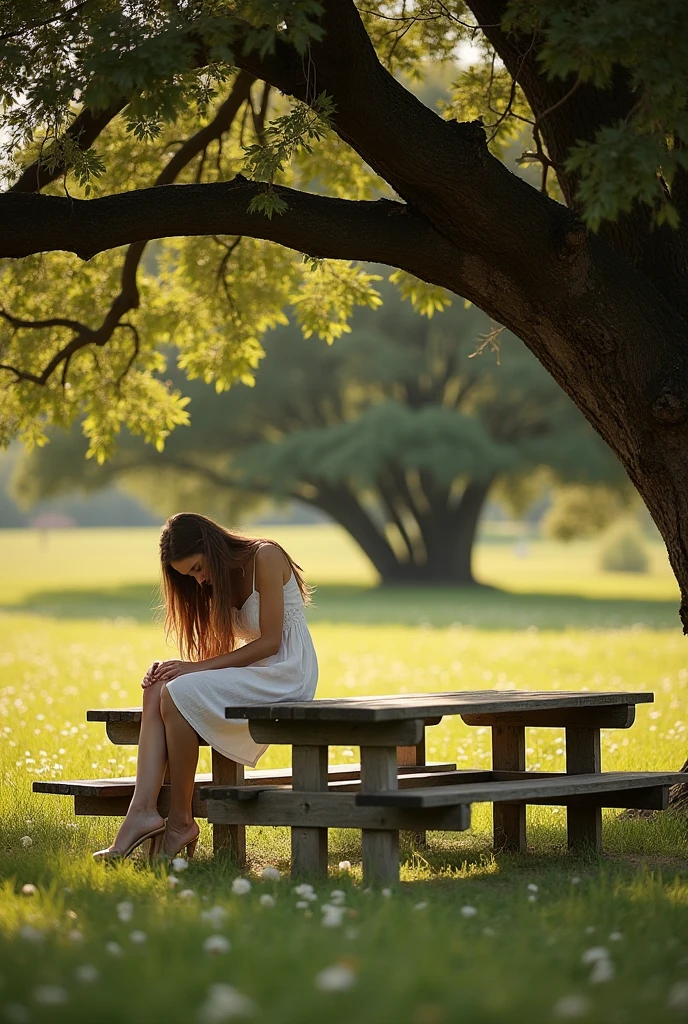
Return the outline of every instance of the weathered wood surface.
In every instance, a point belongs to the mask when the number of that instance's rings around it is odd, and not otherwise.
[[[646,692],[515,691],[481,690],[456,692],[395,695],[384,695],[362,698],[319,699],[307,702],[287,702],[272,704],[235,705],[225,708],[226,718],[261,720],[277,720],[379,722],[418,718],[433,718],[447,715],[480,714],[499,714],[505,712],[550,711],[563,708],[590,708],[653,702],[654,694]]]
[[[389,829],[378,830],[365,827],[362,830],[362,861],[364,882],[396,882],[399,877],[399,829]],[[361,792],[366,793],[384,792],[397,790],[397,747],[361,746]],[[388,728],[386,724],[375,728],[381,729]]]
[[[495,850],[506,852],[525,852],[527,848],[526,827],[526,808],[524,804],[508,804],[495,802],[493,808],[493,845]],[[526,765],[525,742],[525,728],[520,725],[500,725],[493,725],[491,737],[493,770],[524,773]]]
[[[397,780],[398,788],[407,788],[417,786],[433,786],[461,782],[490,781],[493,773],[489,771],[451,770],[444,772],[422,772],[422,765],[417,772],[402,771],[397,767],[398,773]],[[265,792],[278,790],[282,791],[291,789],[290,785],[217,786],[210,785],[199,788],[201,799],[226,799],[246,801],[254,800]],[[351,779],[329,779],[328,792],[358,792],[361,788],[361,776]]]
[[[106,799],[118,797],[132,797],[136,777],[95,780],[64,780],[34,781],[32,790],[37,793],[72,796],[85,796]],[[291,768],[278,769],[250,770],[245,773],[243,787],[290,786],[292,777]],[[399,777],[420,778],[419,784],[430,784],[433,776],[448,773],[453,777],[455,763],[433,762],[418,768],[411,766],[398,766]],[[353,784],[360,787],[360,763],[340,765],[330,765],[328,769],[328,785]],[[212,785],[213,777],[210,773],[197,773],[195,787]]]
[[[470,827],[470,809],[464,805],[434,809],[413,809],[360,806],[356,804],[356,794],[324,792],[306,793],[275,789],[262,792],[257,800],[247,802],[224,799],[207,801],[207,814],[209,821],[229,824],[240,822],[249,825],[290,826],[317,830],[331,828],[357,828],[369,830],[413,830],[462,831]]]
[[[620,704],[592,708],[582,707],[481,714],[466,714],[460,715],[465,724],[472,726],[486,726],[503,725],[535,727],[548,727],[563,728],[579,726],[593,726],[599,728],[630,728],[635,719],[635,704]]]
[[[327,876],[328,835],[326,827],[312,827],[310,822],[304,827],[293,822],[291,833],[291,874],[295,879],[302,875]],[[326,746],[301,746],[295,745],[292,752],[292,787],[297,796],[299,791],[326,792],[328,785],[328,751]]]
[[[401,746],[397,748],[397,762],[398,766],[415,766],[424,765],[426,758],[426,743],[425,732],[422,739],[417,745],[405,746]],[[411,834],[410,839],[412,843],[415,847],[427,847],[427,835],[425,831],[416,831]]]
[[[572,775],[584,775],[601,772],[601,748],[599,728],[585,727],[574,727],[566,730],[566,771]],[[602,807],[586,806],[572,806],[567,809],[567,840],[569,849],[576,850],[589,849],[598,853],[602,851]]]
[[[259,743],[318,746],[338,746],[343,745],[392,747],[415,745],[423,738],[425,723],[421,718],[399,721],[372,723],[350,722],[286,721],[249,721],[249,731],[253,739]]]
[[[213,853],[226,853],[233,858],[239,866],[243,866],[246,861],[246,830],[243,824],[226,825],[222,824],[213,824]],[[241,785],[244,780],[244,766],[223,756],[213,748],[211,752],[212,764],[212,781],[218,785]]]
[[[431,787],[415,790],[371,794],[360,793],[355,796],[356,802],[363,806],[387,806],[416,808],[449,806],[459,803],[502,802],[515,802],[536,803],[543,797],[554,802],[554,798],[572,795],[589,796],[599,794],[673,785],[685,779],[681,772],[610,772],[573,775],[562,773],[556,777],[519,779],[515,781],[496,781],[472,783],[466,785]]]

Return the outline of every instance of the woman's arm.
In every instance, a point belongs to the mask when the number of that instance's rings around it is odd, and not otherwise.
[[[198,662],[169,661],[162,664],[150,682],[168,681],[182,674],[205,670],[247,666],[277,653],[281,644],[284,616],[284,581],[285,567],[289,568],[281,551],[275,546],[266,544],[255,554],[256,588],[260,595],[260,637],[231,652]]]

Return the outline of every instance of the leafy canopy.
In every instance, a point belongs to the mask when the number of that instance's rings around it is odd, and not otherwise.
[[[0,325],[0,366],[1,407],[0,445],[18,437],[28,445],[45,444],[49,428],[83,421],[89,455],[102,461],[112,454],[122,425],[161,450],[172,430],[189,422],[185,387],[165,380],[169,352],[189,380],[198,377],[222,391],[236,382],[251,384],[262,355],[264,334],[292,317],[305,333],[330,342],[344,334],[354,307],[379,305],[375,276],[356,264],[313,261],[269,243],[243,238],[213,236],[162,241],[148,246],[125,313],[104,331],[111,304],[126,290],[121,275],[124,252],[105,252],[85,265],[71,255],[55,253],[0,265],[4,312]],[[307,62],[309,45],[321,37],[319,0],[227,2],[220,0],[123,0],[17,3],[0,0],[2,177],[10,185],[33,160],[58,177],[44,191],[87,199],[153,185],[182,143],[204,126],[212,126],[222,103],[237,84],[236,52],[273,53],[278,39],[292,45]],[[542,68],[553,77],[611,88],[615,74],[629,75],[637,101],[627,117],[572,147],[567,166],[577,173],[581,213],[593,229],[641,201],[652,208],[658,221],[676,224],[679,215],[666,190],[679,169],[688,169],[688,6],[681,0],[649,5],[646,0],[511,0],[503,27],[538,38]],[[171,180],[182,182],[226,180],[240,172],[266,184],[251,206],[258,216],[280,217],[284,201],[274,189],[276,183],[352,200],[388,197],[390,189],[331,129],[338,97],[320,93],[310,106],[291,101],[257,82],[229,124],[178,169]],[[443,117],[483,117],[493,151],[502,156],[534,119],[527,103],[462,0],[367,0],[360,14],[382,61],[422,95],[427,76],[439,62],[455,62],[460,45],[473,43],[470,69],[456,67],[453,84],[441,103]],[[398,270],[391,279],[420,314],[429,317],[447,306],[447,294]],[[76,130],[82,113],[109,109],[121,110],[87,147]],[[90,331],[103,339],[59,360],[60,351]]]

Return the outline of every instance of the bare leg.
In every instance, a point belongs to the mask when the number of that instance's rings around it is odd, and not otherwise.
[[[163,683],[155,683],[143,689],[141,730],[139,739],[135,790],[126,816],[110,849],[119,852],[124,852],[136,838],[163,825],[164,821],[156,808],[167,761],[165,730],[160,711],[160,694]]]
[[[187,842],[194,842],[199,832],[192,813],[192,803],[196,770],[199,753],[199,741],[197,735],[176,706],[165,685],[160,696],[160,708],[165,730],[170,772],[170,806],[162,852],[175,856]]]

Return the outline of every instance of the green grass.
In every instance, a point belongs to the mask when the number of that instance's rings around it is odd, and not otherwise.
[[[573,858],[565,853],[565,812],[556,808],[529,808],[530,853],[523,856],[492,856],[489,807],[476,807],[470,833],[432,835],[425,851],[403,845],[402,883],[390,897],[362,890],[360,836],[348,830],[330,832],[331,877],[309,910],[298,909],[290,881],[263,882],[259,870],[268,863],[288,872],[288,830],[249,829],[251,893],[232,894],[233,865],[210,857],[210,831],[204,824],[200,850],[176,891],[168,889],[166,874],[140,863],[104,870],[89,855],[114,835],[115,820],[74,818],[71,800],[33,796],[29,788],[35,778],[84,778],[131,774],[133,749],[109,745],[101,726],[84,722],[88,706],[138,704],[142,672],[155,657],[173,656],[154,623],[157,530],[83,530],[42,537],[31,531],[0,531],[0,631],[0,769],[2,776],[0,851],[0,1003],[11,1021],[213,1021],[203,1009],[210,984],[230,983],[254,1002],[256,1022],[396,1022],[412,1024],[555,1021],[557,1000],[573,994],[586,1000],[584,1021],[627,1024],[685,1020],[688,1009],[669,1008],[670,993],[688,977],[688,841],[686,821],[670,814],[637,821],[604,812],[605,857]],[[655,548],[651,574],[631,578],[597,573],[594,544],[564,548],[537,542],[523,559],[507,544],[481,545],[476,560],[480,578],[501,589],[475,592],[449,588],[381,591],[356,549],[336,529],[321,527],[266,530],[287,546],[319,588],[310,618],[321,665],[320,696],[485,688],[653,690],[656,703],[641,707],[632,730],[603,732],[603,767],[607,770],[676,768],[685,760],[688,672],[676,612],[676,589],[661,552]],[[429,756],[466,767],[489,765],[489,732],[448,720],[428,732]],[[563,769],[562,730],[528,730],[528,767]],[[591,946],[607,946],[616,971],[613,980],[593,985],[580,956]],[[217,931],[200,914],[218,903],[228,911],[221,931],[232,943],[231,951],[214,957],[203,950],[204,939]],[[319,971],[336,963],[349,967],[355,980],[349,991],[324,993],[314,983]],[[325,929],[318,908],[334,888],[345,890],[348,911],[340,928]],[[69,1001],[55,1006],[40,1003],[40,985],[59,985]],[[285,750],[272,746],[260,766],[285,765]],[[98,981],[80,982],[74,972],[85,964],[98,969]],[[134,905],[132,922],[119,922],[116,906],[125,899]],[[332,760],[355,760],[354,750],[337,749]],[[272,909],[258,903],[265,891],[277,899]],[[134,929],[146,932],[143,945],[130,940]],[[123,948],[120,957],[106,952],[112,940]],[[20,892],[26,882],[38,887],[34,897]],[[465,905],[476,907],[475,917],[461,916]],[[28,924],[41,938],[21,937]],[[351,872],[338,871],[342,859],[352,862]],[[178,895],[184,886],[195,893],[188,901]],[[539,886],[530,903],[528,884]]]

